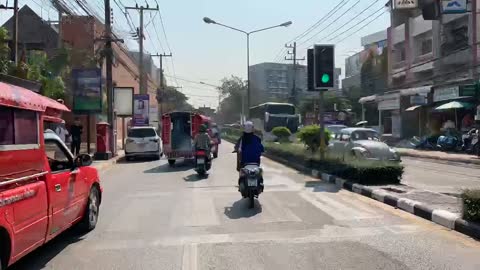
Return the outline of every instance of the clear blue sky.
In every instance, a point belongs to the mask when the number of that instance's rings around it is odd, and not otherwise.
[[[388,11],[359,32],[359,28],[377,16],[381,11],[360,24],[359,22],[381,8],[387,0],[304,0],[295,5],[293,1],[273,0],[247,0],[239,1],[217,0],[180,0],[174,1],[158,0],[170,48],[173,55],[172,59],[167,58],[165,68],[167,76],[173,76],[198,82],[203,81],[217,86],[222,78],[232,75],[246,78],[246,39],[243,34],[215,25],[205,24],[201,19],[207,16],[217,21],[231,26],[249,31],[282,23],[286,21],[293,21],[292,26],[285,28],[278,28],[251,35],[251,64],[279,60],[278,53],[286,43],[306,30],[341,2],[339,10],[307,36],[300,39],[297,43],[305,42],[298,50],[300,58],[305,55],[307,46],[317,43],[332,43],[336,45],[336,66],[344,69],[344,60],[350,52],[361,50],[360,37],[385,29],[389,26]],[[146,35],[145,48],[150,53],[170,52],[162,30],[159,14],[145,12]],[[191,103],[197,106],[204,105],[217,107],[216,89],[168,77],[169,84],[182,86],[181,91],[191,96]],[[21,6],[27,4],[44,18],[55,20],[57,15],[47,0],[19,0]],[[114,12],[114,29],[124,38],[128,38],[129,26],[126,19],[113,0],[110,1]],[[334,31],[347,22],[351,22],[336,33],[339,33],[355,25],[356,27],[332,41],[322,38],[330,34],[334,37]],[[103,16],[103,0],[88,0],[87,2]],[[130,13],[136,28],[139,24],[138,12],[131,10]],[[4,21],[11,15],[11,11],[0,11],[0,21]],[[137,41],[130,40],[126,43],[131,50],[138,50]],[[126,6],[136,5],[134,0],[115,0]],[[357,18],[351,19],[371,4],[372,6]],[[155,0],[147,0],[151,8],[156,6]],[[324,28],[326,29],[307,42],[305,41]],[[142,0],[136,3],[145,5],[146,1]],[[75,1],[65,0],[74,6]],[[341,43],[336,42],[346,37]],[[156,16],[150,24],[152,16]],[[158,58],[155,60],[158,66]]]

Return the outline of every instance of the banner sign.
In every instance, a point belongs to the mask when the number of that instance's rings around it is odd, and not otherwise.
[[[447,87],[446,87],[434,89],[433,101],[436,102],[447,100],[455,99],[459,97],[460,96],[459,89],[460,91],[460,87],[458,86],[449,86]]]
[[[418,6],[418,0],[394,0],[394,5],[395,3],[394,9],[410,9],[417,8]]]
[[[451,14],[466,13],[467,11],[467,0],[442,0],[442,13],[445,14]]]
[[[114,87],[114,109],[116,113],[117,116],[123,117],[132,116],[133,114],[133,98],[134,88],[132,87]]]
[[[72,69],[73,93],[73,111],[77,113],[98,113],[102,112],[102,103],[103,99],[102,92],[102,86],[101,69],[94,68],[96,69]]]
[[[148,126],[149,124],[149,95],[147,94],[135,94],[133,97],[134,103],[133,126]]]

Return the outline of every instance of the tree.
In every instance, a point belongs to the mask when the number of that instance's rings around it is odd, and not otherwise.
[[[247,88],[247,84],[240,77],[232,76],[230,78],[226,78],[222,79],[222,85],[218,88],[223,98],[220,104],[220,109],[218,113],[219,118],[219,122],[228,123],[233,123],[238,121],[242,112],[246,112],[247,108],[246,107],[242,108],[242,105],[245,106],[244,97],[246,96]]]
[[[170,86],[166,86],[162,91],[158,91],[156,99],[161,106],[163,112],[167,112],[176,110],[181,111],[193,111],[193,106],[188,103],[188,97],[184,94],[179,91],[174,87]]]

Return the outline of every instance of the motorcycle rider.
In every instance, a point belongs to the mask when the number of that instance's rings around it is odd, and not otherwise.
[[[208,129],[206,125],[201,125],[199,128],[199,133],[195,136],[194,140],[194,144],[195,150],[205,150],[207,154],[207,158],[211,157],[210,156],[210,152],[211,146],[212,144],[211,139],[207,132]]]
[[[254,125],[251,121],[247,121],[244,125],[244,131],[242,135],[238,140],[235,146],[235,150],[237,153],[237,172],[246,165],[252,163],[260,165],[261,156],[264,151],[264,147],[261,142],[261,140],[258,136],[254,134]],[[263,190],[263,177],[260,180],[260,185]],[[239,187],[240,185],[240,179],[239,180]]]

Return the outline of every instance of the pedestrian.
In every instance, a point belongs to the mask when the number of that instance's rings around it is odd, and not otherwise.
[[[83,126],[82,126],[79,118],[75,116],[74,123],[70,129],[71,139],[72,137],[71,146],[71,151],[74,155],[75,156],[79,154],[80,152],[81,141],[81,137],[83,130]]]
[[[67,139],[69,138],[69,133],[66,128],[65,126],[65,122],[63,119],[62,122],[56,126],[58,127],[55,128],[55,132],[61,140],[65,143],[67,143]]]

